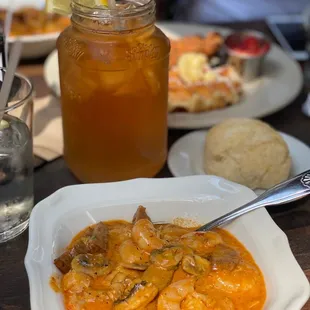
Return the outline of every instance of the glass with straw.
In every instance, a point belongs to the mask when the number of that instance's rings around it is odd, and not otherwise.
[[[170,45],[168,39],[155,25],[155,0],[138,0],[108,1],[108,6],[98,5],[94,7],[87,6],[83,0],[71,0],[72,11],[71,24],[60,36],[57,43],[58,48],[64,140],[64,157],[70,169],[78,179],[84,182],[101,182],[122,180],[141,177],[153,177],[164,165],[167,153],[167,111],[168,89],[168,72]]]
[[[24,231],[28,226],[29,218],[33,205],[33,164],[32,141],[32,86],[28,79],[20,75],[15,73],[21,50],[21,45],[19,42],[13,45],[7,69],[0,68],[1,72],[5,73],[3,82],[0,82],[0,184],[0,243],[7,241],[15,237]]]

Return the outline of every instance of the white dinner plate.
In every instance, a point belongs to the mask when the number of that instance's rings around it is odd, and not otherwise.
[[[122,219],[130,221],[139,204],[144,205],[153,221],[158,222],[170,222],[177,217],[192,218],[198,225],[205,223],[257,197],[250,189],[214,176],[193,176],[193,177],[159,179],[139,179],[122,182],[69,186],[58,191],[39,203],[34,209],[30,219],[28,248],[25,260],[26,269],[29,277],[31,310],[64,310],[62,296],[51,289],[49,282],[50,276],[59,273],[52,260],[60,255],[69,243],[73,236],[87,226],[100,221],[115,219]],[[250,251],[264,276],[267,290],[267,298],[264,310],[300,310],[309,297],[309,282],[297,262],[292,253],[286,236],[273,221],[265,209],[258,209],[238,219],[225,227]]]
[[[183,136],[175,142],[169,150],[168,159],[168,166],[172,174],[177,177],[185,176],[200,175],[206,174],[204,171],[203,164],[204,148],[205,140],[208,130],[202,130],[200,131],[195,131]],[[287,143],[292,160],[292,166],[290,174],[291,177],[295,176],[309,169],[310,169],[310,148],[305,144],[299,140],[285,133],[279,132],[285,141]],[[256,194],[262,193],[262,190],[255,190]]]
[[[299,93],[301,89],[303,81],[302,73],[298,64],[277,45],[272,44],[272,48],[267,56],[264,64],[262,77],[250,83],[244,84],[244,94],[240,103],[236,105],[221,109],[208,112],[194,113],[169,113],[168,118],[168,124],[170,128],[187,128],[191,129],[209,127],[231,117],[248,117],[259,118],[273,113],[287,106]],[[197,34],[205,35],[209,31],[213,30],[221,32],[224,35],[228,34],[231,30],[224,28],[212,26],[198,25],[193,25],[178,23],[158,23],[158,26],[171,38],[175,38],[186,35]],[[57,52],[55,50],[46,61],[44,72],[45,79],[49,87],[60,97],[60,93]]]

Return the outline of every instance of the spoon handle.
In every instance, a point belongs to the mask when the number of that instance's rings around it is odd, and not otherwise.
[[[266,191],[255,199],[248,203],[218,218],[199,228],[198,231],[206,231],[216,227],[221,226],[247,213],[262,207],[279,205],[300,199],[310,194],[310,169],[286,181],[281,183]]]

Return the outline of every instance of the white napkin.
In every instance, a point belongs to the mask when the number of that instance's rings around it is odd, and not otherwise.
[[[53,160],[63,155],[63,145],[62,124],[60,103],[58,99],[52,96],[47,96],[40,98],[34,99],[34,107],[33,130],[33,134],[34,154],[43,159],[47,161]]]

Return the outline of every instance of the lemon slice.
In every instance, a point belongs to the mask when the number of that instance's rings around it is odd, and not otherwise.
[[[71,13],[71,1],[73,0],[46,0],[46,11],[48,12],[52,12],[64,15],[70,15]],[[78,3],[87,7],[103,6],[107,7],[108,3],[108,0],[79,0]]]

